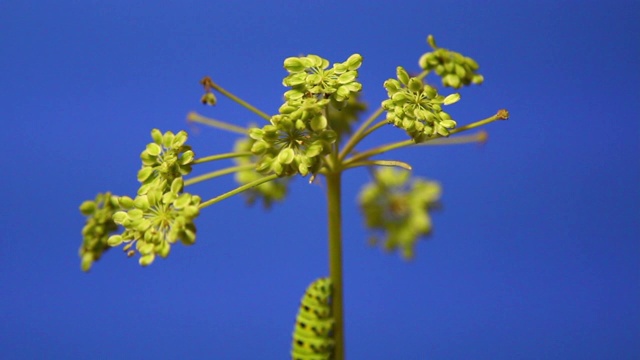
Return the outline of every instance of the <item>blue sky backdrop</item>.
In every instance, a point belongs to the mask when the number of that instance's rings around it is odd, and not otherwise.
[[[414,164],[415,174],[442,182],[444,209],[434,215],[435,236],[419,244],[413,263],[366,246],[366,236],[354,197],[369,176],[364,170],[350,172],[344,177],[344,252],[347,353],[349,359],[640,359],[640,91],[639,1],[327,1],[180,1],[0,1],[0,101],[3,207],[0,225],[0,359],[286,359],[300,295],[310,281],[328,273],[323,185],[296,179],[288,201],[265,213],[260,207],[247,208],[239,196],[206,209],[198,219],[198,241],[193,247],[175,246],[169,258],[144,269],[117,250],[109,251],[88,274],[80,272],[78,253],[84,221],[77,205],[103,191],[134,195],[140,154],[152,128],[190,131],[190,142],[200,156],[229,151],[236,135],[185,123],[190,110],[242,125],[262,120],[223,97],[215,109],[200,105],[200,78],[205,74],[268,113],[275,113],[282,101],[283,58],[310,53],[340,62],[356,51],[365,57],[360,72],[364,98],[374,110],[384,98],[383,81],[394,76],[398,64],[417,72],[417,59],[427,50],[426,35],[434,33],[438,44],[476,58],[487,81],[481,86],[461,90],[462,100],[448,109],[460,125],[509,109],[512,119],[487,126],[489,141],[485,146],[424,147],[399,150],[394,157]],[[234,187],[231,177],[193,186],[206,200]],[[388,126],[359,148],[404,138],[403,131]],[[209,164],[196,167],[196,175],[227,165]]]

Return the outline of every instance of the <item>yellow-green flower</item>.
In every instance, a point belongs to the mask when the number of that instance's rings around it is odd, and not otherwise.
[[[124,250],[131,256],[137,251],[141,256],[139,262],[144,266],[151,264],[157,255],[166,258],[170,251],[171,245],[179,241],[187,245],[194,244],[196,237],[196,228],[193,221],[199,214],[200,197],[185,193],[180,193],[183,186],[182,178],[177,178],[172,183],[169,191],[162,193],[158,188],[152,188],[145,194],[139,195],[134,199],[127,197],[120,197],[119,202],[120,206],[128,211],[118,211],[113,216],[114,222],[126,228],[122,234],[110,236],[107,243],[111,246],[117,246],[125,242]],[[135,243],[135,250],[131,249]]]
[[[358,75],[357,69],[361,66],[363,58],[358,54],[353,54],[344,63],[336,63],[329,69],[329,61],[316,55],[310,54],[310,55],[299,57],[291,57],[284,60],[284,67],[290,73],[283,81],[283,85],[292,87],[293,88],[285,93],[285,98],[289,101],[296,100],[309,95],[322,98],[330,98],[340,109],[351,96],[351,95],[360,91],[363,86],[356,80]]]
[[[460,98],[459,94],[452,94],[446,97],[439,95],[435,88],[427,84],[417,77],[410,77],[404,68],[400,66],[397,69],[397,79],[389,79],[384,84],[390,98],[382,102],[382,106],[387,112],[387,121],[395,126],[403,129],[417,142],[421,142],[432,136],[448,136],[451,130],[458,124],[442,109],[442,105],[449,105],[457,102]]]
[[[476,61],[457,52],[442,48],[437,47],[433,36],[429,35],[427,41],[434,51],[426,53],[419,59],[419,64],[422,69],[427,70],[432,70],[441,77],[443,86],[453,87],[457,89],[472,84],[481,84],[484,80],[483,76],[477,73],[479,66]]]
[[[399,250],[405,259],[410,259],[414,256],[415,246],[419,238],[430,234],[432,226],[428,211],[436,204],[440,197],[441,191],[438,183],[421,179],[410,181],[410,172],[386,167],[376,171],[374,181],[363,188],[359,196],[360,207],[365,217],[366,226],[374,231],[370,242],[375,245],[380,243],[386,251],[392,251]]]
[[[153,129],[151,133],[154,142],[148,144],[140,156],[143,164],[137,175],[138,179],[142,184],[137,194],[145,194],[152,188],[157,188],[164,192],[166,186],[170,185],[174,179],[179,178],[190,173],[192,164],[194,160],[195,155],[190,146],[184,144],[188,138],[186,131],[181,131],[175,134],[169,130],[163,134],[157,129]]]
[[[107,242],[108,236],[118,230],[118,225],[113,221],[112,217],[115,212],[120,209],[118,202],[118,197],[108,192],[98,194],[94,200],[85,201],[80,206],[81,213],[87,217],[86,223],[82,230],[83,240],[82,244],[79,250],[79,255],[81,258],[81,269],[86,272],[90,270],[94,262],[100,259],[103,253],[109,249]]]
[[[308,173],[316,173],[322,165],[322,156],[327,154],[331,149],[331,145],[336,141],[337,135],[333,130],[326,129],[315,131],[307,127],[298,126],[286,115],[277,115],[272,118],[272,125],[267,125],[262,128],[254,128],[250,130],[250,137],[256,141],[252,146],[251,151],[260,157],[256,170],[263,173],[274,173],[280,176],[290,176],[298,173],[305,177]]]
[[[287,192],[289,178],[283,177],[256,186],[243,192],[247,199],[247,203],[251,205],[261,198],[264,205],[268,209],[274,202],[283,200]],[[236,172],[235,179],[241,185],[248,184],[265,176],[253,169]],[[235,142],[234,152],[243,152],[250,151],[255,140],[248,138],[242,138]],[[256,155],[251,157],[237,157],[233,160],[239,165],[247,165],[257,161]]]

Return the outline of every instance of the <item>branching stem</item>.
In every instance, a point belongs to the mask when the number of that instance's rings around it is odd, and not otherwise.
[[[398,142],[387,144],[367,150],[352,157],[344,162],[345,167],[351,166],[353,163],[364,160],[369,159],[370,157],[384,153],[394,149],[416,145],[416,143],[411,139]],[[454,129],[450,133],[451,135],[476,128],[485,125],[494,121],[508,119],[508,111],[504,110],[500,110],[497,114],[485,119]],[[437,135],[420,144],[426,145],[431,141],[439,140],[439,139],[446,138],[440,135]],[[440,143],[441,145],[443,140],[440,140]]]
[[[393,166],[402,168],[406,170],[412,170],[412,166],[405,162],[394,160],[368,160],[370,161],[353,162],[345,168],[352,168],[366,166]]]
[[[358,129],[353,134],[349,139],[342,150],[339,155],[339,159],[342,160],[348,155],[363,138],[363,134],[367,129],[370,124],[384,112],[384,108],[380,107],[364,121]]]
[[[275,179],[279,176],[272,174],[256,180],[247,184],[241,186],[235,189],[223,194],[209,200],[200,204],[200,209],[207,207],[223,200],[237,194],[247,190],[251,188]]]
[[[452,145],[456,145],[472,143],[476,143],[483,144],[488,141],[488,133],[483,130],[473,134],[457,136],[453,137],[443,138],[434,139],[424,143],[415,144],[415,146],[433,146]]]
[[[255,164],[247,164],[245,165],[235,166],[215,171],[210,172],[202,175],[196,176],[184,181],[184,186],[186,186],[194,184],[214,178],[221,176],[246,170],[250,170],[255,168]]]
[[[247,102],[241,99],[225,89],[216,83],[211,80],[209,84],[213,90],[214,89],[220,93],[225,96],[254,113],[266,120],[269,121],[271,117],[269,115],[253,106]]]
[[[385,119],[382,120],[370,127],[365,131],[363,132],[362,137],[364,138],[376,130],[384,126],[389,124],[389,122]]]
[[[242,157],[250,156],[254,155],[250,152],[230,152],[232,153],[227,153],[209,156],[195,159],[193,163],[194,164],[199,164],[213,161],[231,158]]]
[[[206,117],[203,116],[195,112],[190,112],[187,117],[187,121],[199,123],[207,125],[215,128],[240,134],[245,135],[248,133],[248,129],[238,126],[222,121]]]

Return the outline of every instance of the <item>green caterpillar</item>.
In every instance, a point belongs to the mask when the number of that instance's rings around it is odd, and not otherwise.
[[[331,313],[331,282],[330,278],[321,278],[314,281],[307,289],[301,300],[301,304],[299,310],[293,335],[293,339],[291,355],[293,360],[331,360],[334,343],[332,337],[332,332],[334,324],[334,320]]]

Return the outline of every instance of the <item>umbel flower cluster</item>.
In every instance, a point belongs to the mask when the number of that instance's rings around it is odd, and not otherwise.
[[[118,198],[108,193],[99,193],[94,200],[90,200],[83,202],[80,206],[80,210],[82,214],[88,217],[85,225],[82,230],[83,240],[82,244],[79,250],[79,254],[81,258],[81,267],[83,271],[88,271],[94,262],[100,259],[103,253],[109,249],[107,242],[109,235],[117,230],[118,226],[112,218],[113,214],[119,209]]]
[[[452,87],[457,89],[472,84],[481,84],[484,80],[483,76],[477,73],[479,66],[476,61],[457,52],[442,48],[437,47],[434,37],[430,34],[427,40],[428,44],[433,48],[434,52],[425,53],[419,60],[419,64],[422,69],[427,71],[432,70],[441,77],[443,86]]]
[[[422,142],[433,136],[448,136],[451,129],[456,128],[456,122],[442,109],[442,105],[449,105],[456,102],[461,98],[457,92],[446,97],[439,95],[436,89],[428,84],[424,84],[420,77],[410,77],[405,69],[400,66],[397,70],[397,79],[389,79],[384,84],[390,98],[382,102],[382,106],[387,112],[387,122],[405,130],[415,142]]]
[[[157,188],[152,188],[142,195],[138,195],[134,200],[127,196],[119,198],[119,205],[125,211],[118,211],[113,216],[114,221],[126,229],[121,235],[113,235],[108,238],[108,244],[115,247],[125,242],[124,250],[133,254],[132,245],[136,243],[136,250],[141,254],[140,265],[150,265],[154,260],[156,255],[166,258],[169,253],[171,246],[179,240],[188,245],[195,243],[195,233],[196,229],[193,221],[199,214],[200,197],[185,193],[180,194],[183,186],[183,178],[175,178],[168,191],[164,192]]]
[[[245,191],[244,194],[249,205],[254,204],[258,199],[262,199],[263,204],[265,208],[270,208],[273,203],[283,200],[287,193],[288,185],[290,178],[286,177],[282,177],[272,181],[260,184]],[[236,182],[242,185],[249,184],[260,179],[264,176],[256,171],[254,165],[252,167],[236,172],[235,177]],[[234,151],[240,153],[250,151],[255,141],[254,139],[248,137],[241,138],[235,142]],[[240,166],[247,165],[248,167],[258,160],[256,156],[251,157],[237,157],[233,160]]]
[[[432,226],[428,211],[436,205],[441,193],[440,185],[436,182],[416,178],[410,181],[410,172],[386,167],[374,172],[374,182],[364,187],[359,196],[359,203],[366,222],[367,227],[374,231],[370,239],[372,245],[381,244],[384,249],[388,251],[399,250],[402,256],[407,259],[413,258],[418,239],[430,234]]]
[[[339,109],[344,108],[352,96],[361,90],[362,86],[357,80],[358,70],[362,62],[362,57],[358,54],[353,54],[344,62],[335,64],[329,69],[329,61],[316,55],[286,58],[283,65],[289,74],[283,81],[284,85],[292,88],[284,93],[285,103],[279,108],[279,114],[272,116],[269,124],[261,128],[251,128],[249,135],[255,142],[250,150],[260,157],[256,170],[265,174],[274,173],[280,176],[290,176],[296,174],[306,175],[310,172],[314,174],[322,167],[322,157],[329,153],[338,136],[331,127],[327,118],[326,109],[330,104]]]
[[[330,102],[325,109],[327,119],[330,127],[337,135],[338,140],[342,137],[350,134],[354,123],[358,120],[360,114],[366,110],[366,106],[359,98],[358,93],[348,99],[345,104],[339,104],[343,107],[339,110],[334,104]],[[265,208],[269,208],[276,202],[282,201],[286,197],[288,187],[291,177],[279,177],[278,179],[258,185],[243,192],[247,200],[247,204],[252,205],[261,199]],[[235,179],[240,185],[246,185],[258,180],[264,176],[264,175],[255,170],[255,166],[250,167],[251,164],[257,163],[261,160],[259,156],[254,155],[250,157],[242,156],[234,158],[234,162],[243,169],[236,172]],[[247,136],[236,141],[234,147],[234,152],[239,153],[250,152],[256,140]]]
[[[139,171],[137,177],[142,184],[138,191],[138,194],[145,194],[151,189],[159,189],[163,192],[172,184],[174,180],[190,173],[192,169],[192,164],[195,155],[190,146],[185,145],[188,136],[185,131],[181,131],[174,135],[173,133],[169,131],[163,134],[157,129],[153,129],[151,133],[153,142],[148,144],[140,156],[142,163],[142,167]]]
[[[194,158],[194,154],[190,147],[186,145],[187,135],[184,131],[175,134],[169,131],[162,133],[157,129],[153,129],[151,135],[153,140],[141,154],[142,166],[137,177],[141,184],[136,197],[116,196],[109,193],[101,194],[93,201],[86,201],[80,207],[82,213],[87,216],[87,222],[83,231],[83,244],[80,250],[82,261],[82,269],[86,271],[90,270],[92,263],[100,258],[101,254],[110,246],[117,246],[124,243],[124,251],[131,257],[137,252],[141,255],[139,263],[144,266],[151,264],[157,256],[167,257],[172,244],[180,241],[187,245],[194,244],[196,230],[193,222],[199,213],[200,197],[183,192],[184,183],[183,176],[189,174]],[[125,230],[120,234],[113,234],[119,229],[118,224]]]

